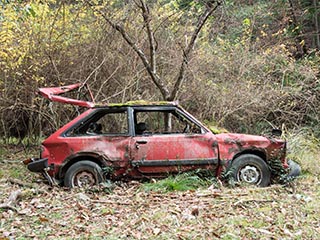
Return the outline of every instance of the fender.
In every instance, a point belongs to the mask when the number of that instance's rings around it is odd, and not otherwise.
[[[103,167],[112,166],[114,165],[112,160],[108,157],[102,152],[97,151],[95,152],[79,152],[73,155],[71,155],[67,158],[64,161],[60,166],[58,176],[59,179],[63,178],[65,173],[70,166],[74,163],[81,160],[90,160],[98,164]]]

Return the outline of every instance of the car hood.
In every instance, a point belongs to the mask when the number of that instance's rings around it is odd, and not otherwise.
[[[222,133],[216,135],[218,142],[222,142],[226,144],[235,144],[243,146],[249,145],[253,145],[254,146],[258,145],[262,147],[266,147],[265,144],[268,145],[271,143],[282,143],[286,142],[280,139],[277,139],[270,137],[263,136],[257,135],[241,134],[237,133]]]

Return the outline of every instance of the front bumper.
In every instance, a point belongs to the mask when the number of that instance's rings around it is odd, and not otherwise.
[[[48,170],[50,170],[50,168],[48,164],[48,159],[46,158],[31,158],[23,161],[23,162],[31,172],[41,173],[48,181],[50,186],[53,186],[55,183],[54,179],[48,174]]]

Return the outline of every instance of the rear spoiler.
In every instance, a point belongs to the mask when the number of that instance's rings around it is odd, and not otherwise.
[[[91,108],[95,106],[94,99],[92,93],[87,84],[77,83],[75,84],[59,87],[39,88],[39,93],[44,97],[52,101],[57,102],[65,103],[83,107]],[[81,90],[81,89],[85,87],[89,93],[92,102],[70,98],[62,96],[58,96],[61,94],[73,91],[77,89]]]

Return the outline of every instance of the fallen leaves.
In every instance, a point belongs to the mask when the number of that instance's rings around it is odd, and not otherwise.
[[[115,185],[113,192],[74,189],[50,188],[45,184],[25,184],[19,181],[0,179],[0,204],[7,204],[11,195],[19,196],[10,205],[15,209],[7,208],[0,209],[0,237],[5,239],[16,238],[45,238],[49,239],[64,238],[87,238],[106,237],[116,239],[195,239],[234,238],[245,239],[260,238],[269,239],[288,238],[316,238],[320,233],[320,224],[318,220],[320,216],[320,211],[318,207],[320,187],[319,181],[313,178],[312,183],[307,179],[301,179],[296,184],[295,193],[290,192],[282,186],[274,185],[268,188],[261,188],[240,187],[232,189],[222,187],[216,188],[200,189],[196,191],[175,192],[163,193],[143,191],[138,181]]]
[[[8,199],[5,203],[1,204],[0,205],[0,209],[10,209],[15,211],[19,211],[14,207],[16,206],[14,206],[18,199],[22,194],[22,191],[21,190],[17,190],[12,192],[11,193]]]

